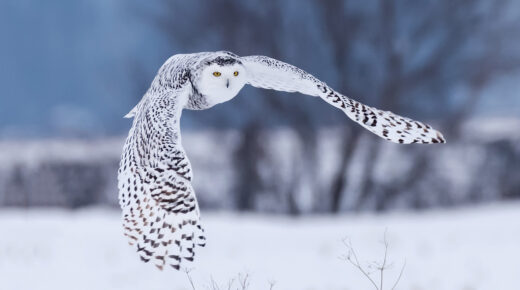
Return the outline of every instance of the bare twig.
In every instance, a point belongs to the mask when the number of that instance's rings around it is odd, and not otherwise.
[[[235,278],[233,278],[229,280],[228,283],[228,288],[226,289],[231,290],[233,285],[235,281]]]
[[[209,283],[204,287],[209,290],[219,290],[223,289],[232,290],[246,290],[250,288],[251,280],[251,276],[248,272],[242,273],[240,272],[227,281],[227,287],[221,285],[215,280],[213,276],[210,276]],[[191,287],[191,290],[196,290],[197,288],[191,274],[194,268],[183,268],[181,271],[185,273]],[[269,290],[273,290],[276,283],[275,280],[268,280]]]
[[[245,275],[239,274],[238,273],[238,277],[239,285],[241,290],[245,290],[249,288],[249,283],[250,285],[249,278],[249,274],[247,273],[243,274]]]
[[[383,289],[384,271],[386,268],[387,257],[388,249],[387,230],[385,229],[384,237],[383,242],[385,249],[384,253],[384,257],[382,265],[379,267],[380,273],[380,289]]]
[[[273,290],[276,283],[276,281],[272,280],[271,280],[267,283],[269,283],[269,290]]]
[[[350,239],[343,239],[343,243],[347,248],[348,251],[346,255],[342,256],[341,258],[349,262],[361,272],[372,284],[377,290],[379,290],[379,289],[377,285],[370,275],[362,266],[359,261],[357,257],[357,255],[351,242]]]
[[[192,290],[196,290],[196,288],[195,287],[191,276],[190,273],[193,270],[191,269],[185,268],[184,271],[185,272],[192,289]]]
[[[404,262],[402,267],[401,268],[401,269],[400,273],[393,286],[391,289],[392,290],[394,290],[397,285],[399,282],[401,278],[405,268],[406,264],[406,259],[405,262]]]
[[[220,290],[220,288],[218,284],[216,282],[212,276],[210,278],[210,284],[208,288],[212,290]]]
[[[388,262],[388,253],[389,243],[387,237],[387,233],[385,229],[383,242],[384,248],[384,254],[383,258],[381,262],[376,261],[369,263],[367,267],[363,267],[363,266],[359,261],[358,257],[350,239],[346,238],[342,241],[347,249],[347,254],[340,256],[340,258],[348,262],[356,268],[369,280],[376,290],[384,290],[384,272],[392,266],[392,264]],[[395,289],[401,278],[405,269],[406,261],[402,267],[398,277],[391,289]],[[378,271],[380,277],[378,283],[373,279],[371,275],[374,271]],[[374,269],[372,272],[365,268]]]
[[[232,290],[232,286],[233,286],[236,280],[236,278],[231,278],[228,282],[228,288],[226,289],[231,290]]]
[[[246,274],[239,273],[237,276],[230,279],[227,284],[227,288],[223,288],[225,289],[230,290],[245,290],[249,289],[250,283],[250,276],[247,272]],[[207,289],[214,290],[218,290],[222,289],[220,285],[216,282],[212,276],[211,276],[210,280],[210,284],[207,287]]]

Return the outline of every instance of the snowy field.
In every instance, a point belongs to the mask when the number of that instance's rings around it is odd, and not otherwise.
[[[248,274],[250,278],[250,289],[269,289],[269,281],[275,281],[274,289],[368,289],[372,287],[359,271],[339,258],[346,250],[341,241],[345,236],[350,238],[360,260],[368,263],[382,258],[384,248],[381,242],[386,228],[389,244],[389,259],[394,265],[385,273],[386,289],[390,289],[405,259],[406,267],[397,289],[461,289],[520,289],[520,203],[511,203],[467,209],[435,211],[424,213],[402,213],[379,215],[345,215],[338,217],[308,217],[296,219],[279,216],[246,215],[207,213],[202,215],[208,236],[208,246],[197,253],[197,260],[191,273],[196,289],[210,289],[211,278],[225,290],[230,279]],[[0,213],[0,289],[192,289],[185,274],[171,270],[160,272],[154,266],[141,263],[122,237],[117,210],[91,209],[72,212],[60,210],[36,210],[26,211],[2,209]]]

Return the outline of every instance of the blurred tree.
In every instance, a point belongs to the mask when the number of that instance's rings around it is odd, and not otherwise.
[[[315,1],[319,9],[324,26],[324,32],[328,37],[328,41],[331,48],[331,53],[339,81],[338,88],[340,92],[349,92],[350,95],[363,95],[355,91],[356,87],[349,87],[349,83],[353,83],[350,65],[355,59],[354,52],[352,48],[361,32],[360,25],[361,20],[359,16],[354,13],[347,14],[348,10],[347,5],[349,1],[336,0],[332,1],[319,1]],[[345,129],[344,138],[344,145],[345,149],[340,154],[340,166],[334,178],[331,190],[330,206],[326,211],[337,212],[340,210],[341,200],[346,186],[349,182],[346,175],[346,172],[353,157],[357,143],[358,143],[363,131],[359,126],[349,126]]]
[[[419,3],[411,0],[384,0],[368,3],[361,1],[347,0],[283,2],[271,1],[254,1],[246,2],[223,0],[207,2],[195,1],[188,5],[183,2],[165,0],[160,11],[149,16],[167,36],[172,46],[181,47],[186,51],[215,50],[223,48],[241,55],[262,54],[283,60],[296,60],[308,54],[320,59],[320,65],[330,66],[336,78],[335,88],[369,105],[411,116],[417,115],[442,117],[445,121],[440,129],[445,132],[449,142],[456,140],[462,125],[478,102],[481,90],[495,77],[519,69],[518,53],[507,48],[514,44],[516,31],[520,28],[518,19],[496,21],[504,16],[514,1],[428,1]],[[392,204],[396,197],[418,189],[412,197],[420,208],[424,196],[431,193],[421,183],[427,175],[432,174],[431,160],[440,149],[431,147],[408,146],[408,154],[415,156],[407,175],[389,184],[381,184],[374,179],[379,158],[386,150],[379,139],[370,136],[358,126],[345,122],[347,127],[342,129],[343,149],[339,153],[339,164],[329,188],[322,186],[317,180],[316,163],[317,132],[322,120],[315,119],[316,105],[310,98],[285,97],[283,93],[261,90],[250,93],[262,98],[237,98],[225,108],[214,109],[218,113],[197,115],[197,119],[212,118],[212,124],[238,124],[242,140],[236,150],[235,164],[237,173],[235,206],[243,210],[257,209],[256,200],[265,198],[266,189],[277,191],[276,195],[283,201],[272,207],[283,206],[294,215],[304,210],[336,212],[347,209],[372,209],[383,210]],[[261,163],[271,162],[270,168],[277,168],[279,161],[266,155],[268,151],[261,133],[278,123],[296,132],[303,149],[294,156],[293,172],[286,181],[263,178],[260,172]],[[327,48],[324,53],[312,51],[312,46],[299,46],[297,50],[290,50],[290,42],[302,43],[297,37],[301,24],[312,21],[318,29],[305,35],[305,41],[318,43]],[[302,184],[313,193],[313,206],[302,204]],[[293,13],[289,8],[296,4],[315,8],[305,17],[297,15],[303,8]],[[353,158],[365,152],[362,168],[353,168]],[[463,87],[467,92],[461,100],[454,102],[454,92]],[[353,187],[353,170],[363,173],[355,179],[357,187]],[[345,204],[345,195],[355,196]]]
[[[360,17],[355,11],[358,7],[348,4],[356,1],[338,1],[316,1],[325,26],[324,31],[329,35],[336,68],[342,81],[339,85],[340,91],[358,93],[351,87],[347,89],[344,84],[351,84],[355,82],[349,71],[355,70],[351,65],[359,60],[359,55],[352,47],[353,43],[364,43],[363,47],[378,55],[370,64],[371,70],[381,75],[366,82],[377,88],[377,98],[371,102],[374,106],[399,113],[407,113],[412,107],[416,112],[421,110],[410,96],[418,91],[431,90],[421,96],[430,100],[430,110],[447,120],[441,128],[450,141],[457,138],[458,131],[477,103],[480,92],[492,78],[520,68],[517,53],[497,54],[508,41],[514,41],[515,31],[520,31],[520,24],[518,20],[497,25],[494,20],[505,14],[512,1],[499,1],[492,3],[481,1],[432,1],[418,5],[410,1],[380,0],[369,17]],[[345,138],[341,164],[331,190],[331,211],[336,212],[340,210],[343,195],[347,193],[346,186],[349,182],[347,172],[353,156],[360,152],[355,148],[361,144],[364,150],[370,152],[365,159],[362,177],[354,208],[372,207],[381,210],[388,206],[393,196],[420,181],[425,174],[431,173],[427,159],[434,155],[427,153],[424,147],[412,146],[409,153],[416,156],[414,165],[406,179],[393,185],[391,189],[374,188],[374,173],[378,158],[382,152],[381,141],[368,137],[364,143],[359,142],[362,131],[357,127],[344,134]],[[452,104],[454,86],[468,86],[470,93],[463,102]],[[428,51],[427,56],[421,58],[415,55]],[[470,53],[470,49],[477,49],[479,53]],[[416,25],[405,25],[406,20]]]

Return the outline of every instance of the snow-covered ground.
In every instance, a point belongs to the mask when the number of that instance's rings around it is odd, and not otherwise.
[[[371,285],[355,268],[338,258],[346,251],[340,240],[349,237],[361,261],[369,262],[382,259],[384,248],[381,243],[385,229],[389,243],[389,260],[394,264],[384,275],[389,290],[405,259],[406,268],[397,289],[502,289],[520,289],[520,203],[512,203],[465,209],[435,211],[424,213],[399,213],[380,215],[345,215],[337,217],[307,217],[295,219],[281,216],[204,213],[203,218],[208,237],[208,246],[198,252],[191,274],[197,289],[208,289],[212,278],[226,289],[227,282],[241,274],[249,274],[252,289],[269,289],[269,281],[276,281],[274,289],[370,289]],[[2,209],[0,213],[0,289],[191,289],[185,274],[169,270],[160,272],[152,265],[141,263],[122,237],[118,212],[104,209],[90,209],[73,212],[60,210],[20,210]]]

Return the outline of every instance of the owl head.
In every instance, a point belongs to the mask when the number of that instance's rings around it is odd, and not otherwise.
[[[194,84],[199,93],[206,97],[206,101],[212,106],[219,103],[225,102],[235,97],[245,84],[246,82],[246,72],[242,63],[236,55],[228,52],[220,52],[202,60],[200,64],[200,69],[194,79]]]

